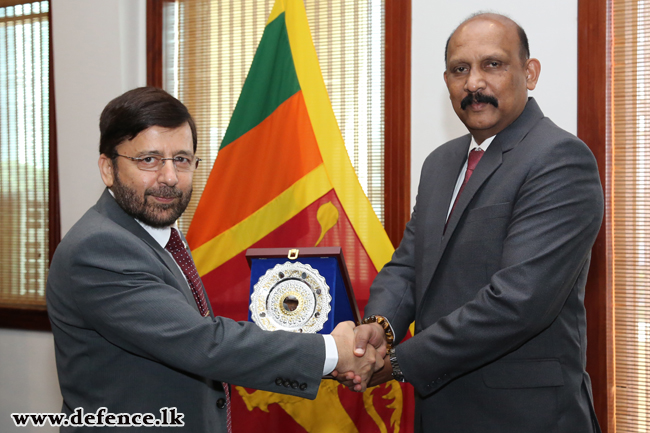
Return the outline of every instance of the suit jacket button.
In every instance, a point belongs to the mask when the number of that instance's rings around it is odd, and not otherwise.
[[[283,379],[281,377],[277,377],[279,378],[276,378],[275,383],[276,385],[281,386],[283,383]]]
[[[217,401],[216,405],[218,409],[223,409],[226,405],[226,400],[223,398],[219,398]]]
[[[303,391],[307,389],[307,385],[306,383],[302,383],[301,385],[300,383],[299,389]]]
[[[291,382],[289,380],[285,380],[283,383],[283,386],[287,388],[289,388],[291,386]]]
[[[300,386],[299,385],[298,381],[294,381],[291,383],[291,387],[294,389],[296,389]]]

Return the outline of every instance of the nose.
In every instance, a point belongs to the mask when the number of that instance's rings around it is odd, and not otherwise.
[[[478,68],[471,68],[467,76],[464,88],[468,93],[475,93],[481,90],[484,90],[486,86],[485,78],[483,72]]]
[[[178,178],[177,174],[176,169],[172,161],[167,160],[159,170],[158,173],[158,182],[164,184],[168,186],[175,186],[178,182]]]

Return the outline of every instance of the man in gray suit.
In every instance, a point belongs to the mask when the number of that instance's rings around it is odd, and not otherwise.
[[[161,89],[139,87],[111,101],[101,114],[99,171],[107,188],[97,203],[70,230],[54,253],[47,285],[47,302],[55,343],[57,367],[63,400],[63,412],[73,416],[61,431],[98,431],[89,425],[121,426],[129,422],[115,414],[140,414],[130,418],[131,430],[148,430],[148,425],[177,427],[182,423],[188,432],[229,432],[229,384],[315,399],[322,376],[336,368],[358,372],[356,388],[363,389],[375,366],[375,349],[370,347],[367,359],[353,356],[353,322],[341,323],[330,336],[263,331],[254,324],[214,316],[193,263],[175,223],[190,201],[193,173],[198,164],[196,127],[185,106]],[[378,366],[383,366],[379,350]]]
[[[416,394],[415,422],[417,431],[440,432],[578,433],[599,431],[592,403],[590,378],[586,372],[586,315],[583,303],[591,248],[600,227],[603,214],[603,195],[595,159],[585,144],[544,117],[536,102],[526,94],[535,88],[541,69],[539,61],[530,57],[525,32],[509,18],[493,14],[479,14],[463,22],[448,39],[444,77],[454,110],[470,133],[444,144],[432,152],[423,164],[416,204],[399,248],[374,281],[366,311],[368,325],[358,327],[359,354],[367,341],[403,340],[411,323],[415,321],[415,336],[390,348],[384,369],[374,375],[371,386],[393,378],[413,384]]]

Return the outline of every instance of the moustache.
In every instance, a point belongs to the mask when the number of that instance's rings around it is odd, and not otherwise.
[[[183,193],[182,191],[174,187],[160,186],[162,187],[146,189],[145,193],[145,197],[150,195],[163,198],[177,198],[182,197]]]
[[[498,108],[498,100],[494,96],[486,95],[479,93],[470,93],[462,100],[460,105],[462,110],[465,110],[467,106],[471,105],[473,103],[488,103],[492,105],[496,108]]]

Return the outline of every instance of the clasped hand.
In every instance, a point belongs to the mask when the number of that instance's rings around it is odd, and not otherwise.
[[[383,369],[387,358],[387,350],[384,330],[378,324],[362,325],[355,328],[353,321],[339,323],[331,335],[335,338],[339,356],[339,360],[336,367],[332,374],[338,381],[346,386],[351,390],[362,393],[368,387],[384,382],[389,379],[376,383],[380,375],[374,374]]]

